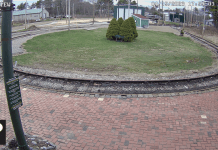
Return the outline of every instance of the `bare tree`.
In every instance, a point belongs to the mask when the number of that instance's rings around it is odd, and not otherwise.
[[[94,25],[95,12],[95,6],[97,2],[97,0],[89,0],[89,1],[93,6],[93,23]]]

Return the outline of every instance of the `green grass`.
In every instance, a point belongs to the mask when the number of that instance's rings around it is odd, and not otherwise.
[[[173,22],[166,22],[165,20],[165,24],[176,25],[181,25],[179,23]]]
[[[12,27],[13,25],[13,27],[22,26],[24,24],[22,23],[13,23]]]
[[[94,71],[116,73],[144,73],[155,74],[164,73],[182,70],[200,69],[212,65],[213,60],[211,59],[212,54],[206,49],[198,44],[193,42],[187,37],[183,37],[175,35],[172,33],[149,31],[138,30],[139,36],[132,43],[110,41],[106,39],[106,33],[107,29],[104,28],[90,31],[82,30],[75,30],[59,32],[37,36],[32,39],[27,41],[24,45],[24,48],[30,53],[13,57],[13,62],[17,61],[19,65],[53,69],[63,69],[71,71],[75,70],[86,69],[89,71]]]

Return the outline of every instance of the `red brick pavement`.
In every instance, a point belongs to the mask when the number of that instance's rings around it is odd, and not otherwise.
[[[72,95],[65,97],[61,94],[28,89],[22,91],[22,100],[24,105],[19,108],[24,132],[41,137],[48,140],[56,145],[58,150],[71,150],[75,149],[92,150],[114,149],[133,150],[186,150],[211,150],[218,149],[218,91],[201,94],[196,94],[183,96],[167,97],[145,98],[129,98],[125,99],[111,98],[106,98],[102,101],[98,101],[98,98],[83,97]],[[13,127],[10,118],[4,88],[4,84],[0,82],[0,119],[7,119],[7,138],[11,139],[14,135]],[[207,118],[202,118],[201,115],[206,115]],[[205,122],[205,124],[200,122]]]

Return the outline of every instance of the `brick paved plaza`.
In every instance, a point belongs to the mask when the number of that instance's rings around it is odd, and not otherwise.
[[[23,106],[19,108],[24,132],[33,135],[37,135],[53,143],[57,146],[57,150],[71,150],[78,149],[89,150],[94,149],[98,150],[105,149],[127,149],[132,150],[136,149],[141,150],[157,149],[164,150],[211,150],[218,149],[218,127],[217,123],[218,117],[218,91],[199,94],[193,94],[184,96],[164,97],[140,98],[129,98],[125,99],[113,98],[106,98],[102,99],[70,95],[69,96],[57,93],[51,93],[43,91],[39,91],[21,87]],[[14,136],[14,132],[8,109],[3,82],[0,82],[0,119],[7,119],[7,138],[12,139]]]

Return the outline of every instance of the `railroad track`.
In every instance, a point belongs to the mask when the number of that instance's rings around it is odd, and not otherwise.
[[[216,50],[218,50],[218,46],[210,41],[207,40],[197,36],[193,34],[189,33],[185,31],[184,33],[190,36],[194,39],[212,48]],[[215,52],[218,53],[218,51]]]
[[[217,45],[210,41],[202,38],[200,37],[185,31],[183,32],[188,35],[193,39],[196,41],[198,41],[203,45],[205,45],[215,50],[216,53],[218,53],[218,45]],[[173,28],[179,31],[179,32],[181,31],[177,28]]]
[[[20,80],[21,85],[55,91],[57,92],[74,93],[88,95],[123,95],[129,97],[136,95],[150,94],[173,93],[177,93],[190,91],[195,92],[212,90],[218,88],[218,74],[214,74],[195,78],[189,78],[168,80],[164,80],[130,81],[116,81],[88,79],[75,79],[60,77],[49,76],[31,73],[29,72],[25,72],[21,70],[14,69],[15,75],[18,75]],[[218,51],[217,46],[212,44],[205,40],[198,37],[198,40],[201,40],[202,43],[207,44],[212,47]],[[0,64],[0,78],[2,75],[2,67]]]

